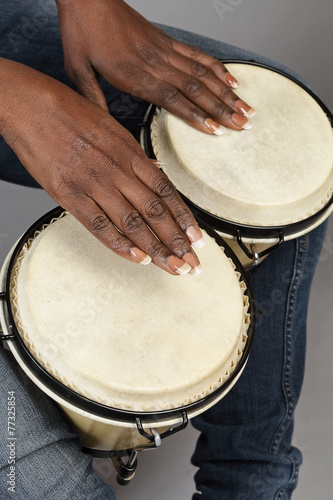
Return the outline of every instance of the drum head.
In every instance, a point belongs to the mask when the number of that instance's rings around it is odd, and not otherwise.
[[[164,171],[182,194],[197,206],[212,214],[237,224],[258,227],[280,227],[303,221],[321,211],[331,200],[333,181],[333,137],[331,123],[321,105],[307,91],[294,81],[279,73],[255,64],[227,63],[228,70],[242,83],[236,93],[257,110],[253,119],[254,125],[251,130],[238,132],[227,128],[222,136],[208,135],[195,129],[165,110],[157,110],[151,124],[151,142],[156,158],[165,164]]]
[[[56,218],[49,217],[48,223],[39,224],[23,240],[12,260],[7,277],[8,288],[10,292],[10,316],[24,346],[45,373],[62,386],[64,398],[73,393],[101,406],[125,413],[162,412],[194,404],[224,387],[244,362],[244,352],[248,347],[248,331],[250,323],[249,304],[247,285],[233,263],[213,238],[206,234],[207,245],[197,253],[205,270],[201,275],[174,277],[152,265],[146,267],[124,260],[106,248],[69,214],[65,212]]]

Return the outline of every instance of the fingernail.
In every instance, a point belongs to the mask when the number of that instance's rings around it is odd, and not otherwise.
[[[170,256],[168,260],[168,264],[171,270],[176,273],[180,275],[184,275],[186,274],[192,269],[190,265],[182,260],[175,256]]]
[[[240,100],[237,100],[236,103],[236,107],[238,111],[242,113],[245,117],[249,118],[253,117],[256,113],[256,110],[247,105],[244,101]]]
[[[196,226],[191,226],[186,229],[186,234],[189,240],[193,247],[197,249],[205,246],[206,242],[199,228],[195,227]]]
[[[160,167],[167,165],[163,162],[161,162],[156,160],[152,160],[152,161],[157,168],[162,168]]]
[[[133,247],[130,251],[131,255],[135,258],[137,263],[139,263],[143,265],[147,265],[152,261],[151,257],[137,247]]]
[[[241,85],[240,84],[229,72],[225,74],[225,79],[227,83],[227,84],[233,88],[237,88]]]
[[[205,124],[207,128],[210,132],[211,133],[219,136],[224,134],[224,127],[219,124],[210,118],[208,118],[205,120]]]
[[[233,113],[232,116],[232,120],[234,123],[237,126],[247,130],[252,128],[253,127],[253,123],[245,117],[239,115],[235,113]]]
[[[189,272],[190,275],[194,276],[200,274],[203,270],[199,260],[196,255],[195,255],[190,252],[189,252],[184,255],[183,255],[182,259],[186,262],[191,266],[191,270]]]
[[[203,269],[201,265],[199,265],[192,269],[189,273],[189,275],[194,276],[196,276],[202,273]]]

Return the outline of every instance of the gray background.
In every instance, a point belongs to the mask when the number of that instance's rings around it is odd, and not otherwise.
[[[145,16],[154,21],[169,24],[238,45],[276,59],[304,76],[328,106],[333,109],[332,29],[333,3],[329,0],[225,0],[217,2],[200,0],[169,0],[165,2],[158,0],[130,0],[130,4]],[[331,221],[312,289],[308,321],[308,351],[304,389],[296,414],[295,444],[303,451],[304,461],[301,471],[298,489],[293,498],[297,500],[330,499],[332,495],[333,408],[331,390],[333,383],[332,353],[333,342],[331,332],[333,317],[332,299],[333,229]],[[154,452],[143,453],[140,458],[137,476],[127,488],[116,487],[119,500],[143,499],[148,500],[190,499],[194,489],[193,476],[195,469],[189,462],[197,436],[196,432],[190,426],[186,431],[164,441],[161,449]],[[32,222],[55,204],[45,193],[0,182],[0,258],[1,262],[16,239]],[[115,485],[115,474],[111,465],[105,462],[96,461],[96,467],[103,479]]]

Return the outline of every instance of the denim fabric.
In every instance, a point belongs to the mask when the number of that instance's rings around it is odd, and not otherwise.
[[[115,500],[113,489],[104,484],[93,470],[91,457],[82,453],[79,437],[71,432],[68,425],[53,401],[46,396],[30,381],[14,360],[10,353],[0,347],[0,392],[1,396],[0,413],[0,433],[1,437],[0,458],[0,499],[5,500],[15,499],[25,500]],[[16,457],[15,472],[15,492],[8,491],[10,467],[7,463],[10,455],[10,449],[7,445],[12,442],[9,435],[7,427],[8,416],[6,402],[10,391],[15,391],[15,406],[16,410],[14,452]]]
[[[248,363],[239,381],[229,394],[218,404],[194,420],[193,425],[202,432],[191,462],[200,468],[196,476],[197,489],[203,494],[194,496],[192,500],[287,500],[297,483],[299,469],[302,459],[300,451],[291,445],[294,420],[293,415],[299,397],[303,379],[306,338],[306,317],[310,286],[325,232],[325,224],[297,240],[288,242],[269,256],[250,276],[257,309],[257,326],[253,346]]]
[[[307,305],[310,287],[325,230],[325,224],[307,235],[287,243],[265,260],[252,274],[251,279],[258,312],[256,336],[248,364],[240,380],[232,391],[217,405],[193,421],[194,426],[202,432],[192,462],[200,468],[196,476],[197,492],[192,499],[211,500],[286,500],[296,485],[301,458],[300,452],[291,445],[294,412],[303,380]],[[113,490],[101,482],[91,468],[91,458],[81,453],[78,438],[70,432],[57,407],[26,378],[8,353],[0,349],[0,371],[1,402],[6,399],[8,391],[15,390],[17,403],[17,489],[16,498],[62,500],[114,499]],[[54,77],[71,86],[63,68],[62,52],[54,0],[1,0],[0,5],[0,56],[19,61]],[[141,122],[148,104],[121,92],[102,80],[111,114],[132,132],[137,124]],[[269,60],[229,45],[176,29],[161,27],[176,38],[197,46],[216,57],[223,59],[248,59],[269,64],[281,69],[286,69]],[[24,169],[9,147],[0,138],[0,179],[30,186],[38,185]],[[8,499],[13,496],[4,489],[8,472],[6,446],[0,448],[0,472],[1,498]],[[6,408],[0,404],[0,439],[7,435],[7,419]]]

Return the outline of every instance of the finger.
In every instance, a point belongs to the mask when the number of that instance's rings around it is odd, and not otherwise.
[[[179,53],[173,53],[169,58],[170,63],[181,71],[183,76],[182,86],[186,88],[192,89],[196,92],[196,89],[200,90],[200,83],[203,89],[207,88],[213,94],[217,97],[218,101],[226,104],[237,113],[250,119],[255,114],[255,110],[250,105],[239,98],[236,94],[211,72],[208,66],[206,66],[200,62],[190,59]]]
[[[96,104],[106,111],[108,112],[108,107],[107,102],[98,80],[98,74],[90,65],[79,69],[73,69],[67,70],[68,74],[80,93],[86,98],[90,101]]]
[[[243,107],[245,106],[248,110],[252,109],[247,104],[240,100],[236,94],[207,71],[208,76],[207,81],[202,81],[195,76],[176,68],[170,67],[164,69],[164,80],[170,84],[175,86],[187,99],[195,104],[208,114],[206,115],[222,125],[236,130],[252,128],[253,124],[243,114],[239,114],[238,106]],[[180,56],[173,56],[179,66],[183,66],[185,70],[191,71],[189,65],[191,61]],[[207,87],[210,79],[210,86],[216,93],[213,92]]]
[[[161,242],[149,228],[139,213],[123,196],[119,191],[112,191],[112,199],[109,195],[109,191],[98,192],[98,203],[99,209],[104,215],[102,222],[99,226],[99,236],[106,239],[101,241],[122,256],[126,256],[129,260],[136,261],[132,258],[140,259],[140,263],[144,264],[152,260],[155,265],[174,275],[179,275],[191,272],[193,266],[195,274],[199,274],[199,270],[200,263],[195,255],[184,255],[184,260],[177,256]],[[121,248],[115,248],[114,237],[116,237],[119,244],[119,235],[121,235]],[[110,240],[110,235],[112,247],[108,244]],[[118,235],[114,233],[117,231]]]
[[[197,47],[181,42],[177,40],[172,41],[173,48],[186,57],[191,59],[200,63],[210,70],[215,76],[228,86],[236,89],[240,86],[240,82],[232,75],[230,73],[228,69],[220,61],[204,52]]]
[[[149,255],[136,247],[127,237],[120,233],[107,215],[89,196],[85,196],[80,200],[76,199],[75,205],[64,207],[80,222],[102,243],[116,254],[134,263],[139,263],[146,265],[150,263],[151,259]]]
[[[115,211],[113,198],[112,212],[115,214],[111,216],[118,228],[132,241],[151,256],[153,263],[173,274],[184,274],[192,270],[197,274],[199,274],[201,266],[198,258],[192,249],[186,237],[172,219],[166,208],[161,215],[161,202],[137,180],[137,184],[133,181],[130,186],[134,188],[130,192],[131,194],[140,192],[140,201],[138,202],[137,195],[133,196],[134,203],[132,204],[130,199],[124,198],[122,193],[119,193],[119,205]]]
[[[142,169],[135,161],[132,165],[134,172],[142,183],[149,188],[149,193],[146,192],[146,197],[149,198],[148,194],[154,192],[158,199],[164,202],[173,220],[184,235],[185,233],[190,244],[195,248],[200,248],[206,244],[201,231],[191,211],[181,199],[176,189],[166,175],[153,167],[153,169],[148,168]],[[163,239],[163,233],[164,227],[160,232],[162,240],[172,249],[172,243],[167,243],[168,239],[168,235]],[[187,245],[186,251],[189,249]],[[129,197],[132,195],[126,195]]]
[[[224,132],[224,127],[216,119],[212,119],[209,113],[184,96],[184,94],[175,86],[158,78],[147,72],[142,72],[140,80],[146,95],[150,95],[150,101],[160,107],[164,108],[185,121],[194,127],[208,134],[222,135]],[[223,124],[226,126],[235,130],[242,130],[242,125],[247,122],[247,119],[239,115],[240,125],[236,125],[232,119],[233,110],[225,105],[223,112]],[[133,94],[142,98],[142,87],[133,90]]]

